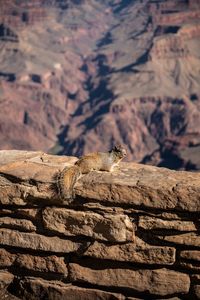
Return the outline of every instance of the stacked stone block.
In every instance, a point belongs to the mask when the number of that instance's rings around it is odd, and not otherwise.
[[[112,173],[93,172],[82,177],[76,185],[75,190],[76,197],[63,203],[57,195],[55,175],[66,166],[70,166],[75,162],[76,158],[53,156],[37,152],[15,151],[0,151],[0,158],[0,291],[13,299],[144,299],[200,299],[200,221],[199,217],[200,205],[200,173],[178,172],[160,168],[131,163],[121,163],[120,167]]]

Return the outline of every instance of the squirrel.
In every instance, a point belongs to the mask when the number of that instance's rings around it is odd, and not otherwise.
[[[119,164],[119,163],[126,155],[126,150],[120,145],[115,145],[110,151],[105,153],[101,152],[90,153],[79,158],[73,166],[69,167],[65,167],[59,174],[57,178],[57,187],[60,198],[63,200],[74,198],[73,191],[74,185],[82,175],[86,174],[94,170],[99,171],[103,171],[112,172],[114,167]]]

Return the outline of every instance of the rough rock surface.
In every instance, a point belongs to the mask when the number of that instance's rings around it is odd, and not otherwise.
[[[63,257],[59,257],[55,255],[50,255],[52,256],[46,255],[41,256],[35,255],[35,256],[28,254],[23,254],[11,253],[8,251],[2,248],[1,250],[0,248],[0,267],[8,267],[12,266],[21,268],[34,271],[37,272],[44,272],[62,274],[66,276],[68,271],[66,266],[64,262],[64,258]]]
[[[188,233],[177,235],[163,236],[159,236],[159,238],[165,241],[172,242],[170,243],[184,245],[188,245],[200,248],[200,238],[199,234],[194,233],[192,232],[193,233]]]
[[[95,258],[102,259],[109,259],[119,261],[129,262],[153,264],[169,265],[175,263],[175,248],[172,247],[154,246],[149,245],[138,238],[137,238],[134,243],[129,243],[121,245],[106,245],[102,243],[96,242],[90,246],[88,248],[84,255]]]
[[[147,292],[154,295],[159,295],[164,296],[179,293],[183,294],[188,293],[190,285],[190,280],[188,275],[169,270],[163,269],[145,270],[141,270],[117,269],[119,268],[111,269],[95,270],[87,267],[83,267],[77,264],[69,264],[70,276],[70,280],[73,282],[85,282],[90,283],[96,285],[105,286],[109,287],[110,285],[124,289],[129,289],[135,291],[143,292]]]
[[[30,232],[34,232],[36,229],[36,228],[31,221],[27,220],[19,219],[15,219],[8,217],[3,217],[1,218],[0,219],[0,226],[17,229]]]
[[[53,237],[45,236],[40,234],[30,233],[20,232],[15,230],[5,229],[0,229],[0,236],[1,244],[7,246],[19,247],[24,248],[35,250],[38,250],[52,252],[62,252],[67,253],[75,251],[79,250],[78,249],[81,245],[80,243],[76,243],[70,240],[60,239],[62,238],[57,237]]]
[[[181,251],[180,256],[182,258],[188,260],[192,260],[200,262],[200,251],[190,250],[192,251],[184,250],[186,251]]]
[[[189,231],[189,232],[193,231],[197,231],[197,229],[194,223],[193,222],[189,222],[180,220],[173,221],[175,220],[163,220],[158,218],[145,216],[141,216],[143,217],[140,217],[138,226],[144,229],[148,230],[152,230],[157,229],[157,230],[162,229],[174,230],[181,231]]]
[[[79,155],[93,151],[108,150],[113,144],[113,140],[127,145],[128,159],[176,169],[200,170],[200,78],[199,74],[200,66],[199,42],[200,30],[200,0],[108,0],[31,0],[27,1],[9,0],[0,0],[0,140],[0,149],[23,149],[48,151],[71,155]]]
[[[159,168],[133,163],[121,163],[120,168],[112,173],[96,172],[91,172],[83,177],[77,184],[75,188],[75,193],[79,196],[93,200],[92,202],[99,202],[103,204],[116,205],[122,204],[131,207],[143,207],[153,209],[161,209],[166,210],[198,212],[200,209],[200,179],[198,173],[177,172],[163,168]],[[58,194],[55,190],[55,173],[62,169],[61,165],[65,166],[69,166],[75,162],[76,158],[64,158],[56,160],[55,157],[42,154],[36,152],[34,158],[26,159],[26,152],[22,154],[26,160],[20,162],[17,158],[17,154],[14,150],[12,160],[16,154],[16,162],[1,166],[0,171],[2,175],[0,183],[1,184],[0,197],[0,203],[4,205],[17,205],[36,204],[40,205],[43,203],[60,204],[60,200]],[[3,150],[0,155],[6,156]]]
[[[134,240],[134,229],[133,225],[128,216],[116,214],[116,215],[105,214],[101,215],[96,213],[91,213],[90,211],[84,212],[79,212],[62,208],[46,208],[43,212],[43,220],[45,228],[50,231],[52,230],[55,232],[62,233],[69,236],[82,235],[90,237],[94,239],[107,241],[114,242],[126,242]]]
[[[70,284],[66,284],[59,282],[51,282],[40,279],[30,278],[21,281],[18,287],[18,292],[17,290],[18,295],[25,299],[38,300],[38,293],[40,290],[41,296],[46,295],[50,299],[59,299],[63,300],[67,299],[74,300],[91,300],[95,299],[100,300],[123,300],[126,298],[122,295],[115,293],[111,293],[95,289],[77,287]]]
[[[99,172],[92,172],[80,178],[76,184],[74,191],[76,197],[63,202],[59,196],[56,186],[57,175],[64,167],[74,165],[76,157],[58,157],[40,152],[12,151],[0,151],[0,295],[2,299],[52,300],[59,299],[89,300],[97,299],[101,300],[108,299],[130,300],[137,299],[198,299],[200,279],[199,256],[200,177],[200,173],[180,172],[132,163],[122,163],[113,173]]]

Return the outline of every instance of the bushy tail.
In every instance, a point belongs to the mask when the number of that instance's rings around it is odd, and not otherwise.
[[[73,198],[73,189],[76,182],[79,178],[81,174],[80,169],[78,166],[74,166],[70,167],[66,167],[62,170],[58,176],[57,181],[57,186],[60,199],[63,200],[69,199]]]

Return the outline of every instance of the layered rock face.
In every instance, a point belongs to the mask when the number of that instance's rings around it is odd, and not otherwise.
[[[74,165],[76,157],[59,157],[39,152],[15,151],[0,151],[0,158],[0,296],[10,299],[120,299],[200,299],[200,221],[199,217],[200,207],[200,173],[195,173],[171,171],[167,169],[148,166],[132,163],[122,163],[113,173],[99,172],[92,172],[80,178],[75,187],[75,198],[63,202],[58,195],[56,184],[57,175],[64,167]]]
[[[173,169],[200,170],[199,150],[200,146],[200,65],[199,46],[200,27],[199,23],[200,5],[199,0],[156,0],[111,0],[107,1],[101,0],[40,0],[34,1],[0,0],[0,149],[40,150],[56,154],[79,155],[94,151],[104,151],[111,147],[115,141],[127,146],[128,159],[148,164],[168,167]]]

